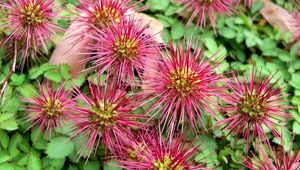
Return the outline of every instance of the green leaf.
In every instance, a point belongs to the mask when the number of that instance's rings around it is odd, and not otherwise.
[[[100,169],[100,165],[99,162],[89,162],[84,166],[83,170],[93,170]],[[103,169],[105,170],[105,168]]]
[[[17,88],[16,90],[20,93],[23,97],[30,98],[35,96],[35,89],[33,85],[29,84],[24,84],[18,87]]]
[[[218,46],[215,40],[213,39],[215,38],[210,37],[208,38],[206,38],[205,41],[205,45],[208,49],[208,50],[212,52],[216,52],[218,50]]]
[[[29,154],[20,153],[16,158],[15,157],[13,161],[17,163],[19,166],[23,166],[23,167],[27,165],[28,157],[29,159]]]
[[[300,123],[299,123],[296,121],[294,121],[293,126],[293,133],[297,134],[298,136],[300,133]]]
[[[15,86],[19,86],[20,85],[24,82],[25,78],[25,75],[24,74],[18,75],[15,73],[11,76],[11,77],[10,81],[11,80],[10,84]]]
[[[175,40],[182,38],[184,35],[184,25],[181,23],[177,21],[177,22],[174,23],[171,27],[171,37],[174,41]]]
[[[30,154],[27,161],[27,168],[31,170],[41,170],[42,168],[42,163],[40,157],[39,159],[39,155],[33,152],[31,153]]]
[[[15,170],[15,168],[13,164],[9,163],[4,163],[0,165],[0,170]]]
[[[35,79],[42,75],[44,72],[52,69],[56,68],[56,66],[54,66],[48,63],[45,63],[38,67],[34,67],[30,69],[29,74],[29,78],[31,79]]]
[[[292,77],[290,81],[289,80],[289,84],[295,88],[300,89],[300,73],[297,72],[297,73],[292,74]]]
[[[218,31],[219,34],[226,38],[231,39],[235,38],[236,36],[236,31],[230,28],[226,27],[223,28]]]
[[[8,150],[10,154],[12,157],[16,157],[19,153],[20,155],[20,152],[17,147],[21,142],[22,144],[22,136],[18,133],[16,133],[16,134],[12,136],[9,146]]]
[[[34,128],[31,133],[31,140],[33,144],[33,146],[37,149],[42,150],[46,149],[47,145],[47,141],[43,138],[44,133],[40,132],[40,129],[38,128]]]
[[[295,58],[291,56],[289,52],[281,49],[277,49],[279,59],[285,62],[290,62],[294,60]]]
[[[73,152],[74,148],[74,144],[69,138],[65,137],[55,137],[57,138],[53,138],[47,146],[46,151],[47,155],[51,158],[63,158],[67,156]]]
[[[11,157],[8,152],[7,152],[3,150],[1,151],[0,152],[0,164],[5,163],[3,162],[8,162],[11,158]]]
[[[254,1],[252,6],[251,9],[251,13],[253,14],[258,12],[264,5],[262,2],[258,1]]]
[[[206,163],[208,164],[207,166],[211,168],[214,167],[219,164],[218,157],[215,151],[218,147],[216,142],[215,139],[207,135],[202,135],[196,140],[199,142],[196,142],[202,145],[199,147],[201,150],[197,156],[195,157],[195,161],[202,163]]]
[[[149,6],[149,9],[152,11],[163,11],[167,9],[170,3],[169,0],[148,0],[146,3],[147,6]]]
[[[106,170],[122,170],[122,168],[117,167],[117,162],[113,160],[111,160],[106,164],[105,164],[103,169]]]
[[[1,129],[0,130],[0,142],[3,148],[7,148],[9,144],[9,137],[7,133],[5,133],[7,132]]]
[[[60,72],[58,72],[60,71],[55,69],[53,70],[49,70],[44,73],[44,76],[48,79],[56,82],[59,83],[62,81],[62,76]]]
[[[0,123],[0,128],[3,129],[10,131],[12,131],[18,129],[18,125],[17,121],[13,118],[6,120]]]

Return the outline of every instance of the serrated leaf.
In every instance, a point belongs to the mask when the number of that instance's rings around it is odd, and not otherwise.
[[[44,73],[42,70],[41,71],[39,67],[35,67],[31,69],[30,68],[29,75],[30,80],[31,79],[35,79]]]
[[[1,122],[0,124],[0,128],[3,129],[10,131],[12,131],[18,129],[18,125],[17,121],[13,118],[6,120]]]
[[[30,152],[30,154],[27,161],[27,165],[28,169],[33,170],[42,170],[42,163],[38,155],[37,154],[32,152],[31,154]]]
[[[26,78],[24,74],[19,75],[15,74],[12,75],[10,80],[11,80],[10,84],[15,86],[19,86],[20,85],[24,82],[25,78]]]
[[[53,138],[47,146],[46,150],[46,154],[51,158],[63,158],[67,156],[73,152],[74,148],[74,144],[69,138],[65,137],[55,137],[57,138]]]
[[[215,139],[207,135],[201,135],[197,140],[199,144],[202,143],[204,144],[200,145],[201,152],[195,157],[195,161],[203,163],[207,163],[208,165],[208,167],[214,167],[214,166],[219,164],[218,159],[218,157],[215,151],[218,147],[217,143],[216,143]]]
[[[55,68],[57,66],[54,66],[48,63],[45,63],[38,67],[34,67],[30,69],[29,74],[29,78],[31,79],[35,79],[42,75],[45,71],[50,70]]]
[[[44,74],[44,76],[48,79],[56,82],[59,83],[62,81],[62,76],[60,72],[58,71],[60,70],[48,70],[50,71],[46,71]]]

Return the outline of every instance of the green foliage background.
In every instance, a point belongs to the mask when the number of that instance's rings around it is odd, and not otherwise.
[[[226,56],[225,60],[223,60],[218,71],[220,73],[232,70],[249,70],[251,64],[267,75],[277,72],[276,76],[285,87],[285,91],[293,107],[290,111],[294,118],[289,122],[287,129],[297,135],[294,138],[295,149],[300,144],[300,58],[295,55],[296,47],[286,50],[290,34],[283,34],[277,29],[268,24],[258,24],[264,21],[258,10],[263,6],[260,2],[255,2],[251,10],[246,9],[242,6],[239,7],[236,14],[231,17],[219,17],[215,33],[212,28],[200,29],[194,25],[185,28],[184,20],[175,12],[181,7],[167,0],[147,0],[142,3],[150,6],[145,12],[161,21],[165,28],[163,32],[163,38],[166,42],[171,39],[176,41],[181,40],[185,37],[192,37],[195,39],[200,39],[205,43],[206,55],[209,56],[218,51],[220,55]],[[46,58],[37,63],[33,63],[22,71],[18,71],[11,77],[9,85],[0,104],[0,170],[38,170],[42,169],[57,170],[63,169],[72,170],[82,169],[87,170],[102,169],[119,169],[112,166],[113,160],[106,164],[102,161],[103,152],[99,151],[97,157],[92,157],[84,167],[85,160],[77,160],[78,155],[76,151],[80,143],[80,139],[71,141],[67,140],[69,136],[68,129],[63,128],[58,130],[48,140],[38,136],[38,129],[25,131],[30,124],[22,119],[23,112],[20,97],[29,97],[34,95],[33,90],[37,85],[37,80],[41,81],[45,78],[58,83],[63,81],[67,81],[66,88],[70,88],[71,81],[78,86],[84,85],[86,74],[83,74],[74,80],[68,72],[70,68],[66,65],[57,66],[53,66],[47,63],[51,53]],[[204,161],[211,167],[219,167],[216,169],[242,169],[241,164],[244,146],[240,140],[236,143],[233,138],[229,137],[222,141],[222,134],[217,130],[198,137],[199,142],[204,141],[206,150],[196,157],[195,161]],[[61,15],[71,18],[70,20],[63,19],[57,21],[62,28],[67,28],[70,21],[75,16],[67,12],[74,10],[74,6],[78,3],[76,0],[62,0],[58,3],[67,10],[61,11]],[[0,82],[3,82],[9,71],[10,61],[6,59],[3,49],[0,52]],[[293,4],[282,0],[274,1],[288,10],[292,10]],[[52,44],[48,46],[52,52],[55,47],[56,43],[60,40],[63,34],[61,33],[54,38]],[[292,137],[291,133],[285,132],[284,139],[287,149],[291,141]],[[207,117],[206,124],[214,123]],[[273,139],[273,141],[279,143],[278,139]]]

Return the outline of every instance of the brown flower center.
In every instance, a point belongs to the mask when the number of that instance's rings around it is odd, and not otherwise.
[[[171,82],[168,88],[176,89],[177,91],[181,93],[182,96],[186,96],[187,95],[194,90],[196,84],[200,82],[200,81],[198,78],[198,74],[193,70],[187,67],[183,67],[185,68],[179,68],[170,72],[169,77],[169,78]]]
[[[103,7],[95,10],[94,13],[94,18],[92,19],[92,23],[98,28],[102,28],[104,26],[108,26],[112,25],[113,22],[118,23],[121,21],[121,13],[116,9],[112,7],[108,7],[104,6]]]
[[[114,120],[113,120],[116,113],[116,111],[114,111],[115,105],[110,103],[104,104],[102,101],[101,103],[96,106],[96,105],[91,107],[91,110],[94,114],[90,116],[90,121],[97,123],[100,128],[105,127],[111,127],[115,124]]]
[[[135,58],[136,58],[140,51],[140,49],[138,43],[136,39],[123,36],[122,37],[116,40],[114,45],[116,46],[113,49],[114,51],[117,55],[120,60],[127,58],[127,59],[131,60]]]
[[[32,2],[20,9],[20,19],[24,27],[25,26],[36,25],[41,23],[43,22],[45,18],[44,17],[44,13],[41,9],[41,6],[37,4],[33,4]]]
[[[212,3],[213,3],[214,0],[200,0],[200,3],[210,5]]]
[[[153,165],[154,165],[153,169],[156,170],[171,170],[169,169],[178,170],[182,170],[184,169],[183,166],[179,165],[181,164],[174,163],[176,164],[172,163],[173,159],[173,158],[167,155],[168,156],[163,156],[165,157],[161,160],[159,160],[155,161]]]
[[[60,114],[63,108],[63,107],[60,101],[58,100],[53,100],[49,98],[48,98],[44,104],[43,106],[43,110],[46,115],[50,117],[57,116]]]
[[[264,114],[263,111],[263,109],[266,105],[266,101],[261,99],[262,98],[258,95],[254,93],[255,94],[251,94],[247,93],[241,101],[241,104],[239,106],[240,110],[242,113],[243,114],[250,115],[248,116],[253,117]]]

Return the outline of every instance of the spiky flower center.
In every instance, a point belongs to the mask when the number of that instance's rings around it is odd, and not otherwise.
[[[50,98],[47,98],[43,106],[43,110],[46,115],[50,117],[57,116],[60,114],[63,108],[63,107],[60,101],[55,99],[54,100]]]
[[[102,6],[104,7],[95,10],[94,13],[94,19],[93,17],[92,22],[96,27],[101,28],[104,26],[109,26],[113,24],[111,23],[119,23],[121,20],[121,14],[118,10],[118,9],[112,7]]]
[[[97,105],[95,105],[91,107],[91,110],[93,114],[90,116],[90,120],[94,123],[98,124],[99,128],[105,127],[109,127],[113,126],[115,122],[114,121],[113,119],[116,113],[115,109],[114,111],[115,106],[114,104],[101,102]]]
[[[24,26],[28,26],[35,25],[39,24],[43,22],[45,18],[44,17],[44,13],[41,9],[41,6],[39,4],[35,4],[31,2],[27,5],[21,8],[20,11],[20,19],[23,25]]]
[[[174,163],[176,164],[172,163],[173,161],[172,157],[171,157],[167,155],[166,156],[165,155],[161,161],[160,159],[154,162],[154,170],[167,170],[171,169],[176,170],[183,170],[183,166],[179,165],[181,164]]]
[[[194,90],[195,85],[200,82],[198,75],[195,71],[188,67],[184,67],[182,68],[178,68],[174,70],[169,73],[170,85],[169,84],[168,88],[176,89],[179,93],[180,92],[182,96],[186,96],[187,95]]]
[[[140,51],[139,44],[138,46],[138,41],[134,38],[123,36],[122,36],[116,40],[114,45],[115,45],[113,50],[117,55],[119,59],[126,59],[124,58],[131,60],[135,58],[136,58]]]
[[[255,117],[263,114],[263,108],[265,107],[266,103],[266,101],[261,99],[261,98],[258,94],[254,93],[247,93],[242,99],[241,103],[239,107],[243,115],[244,114],[245,114],[251,117]]]
[[[210,5],[212,3],[213,3],[214,0],[200,0],[200,3]]]

